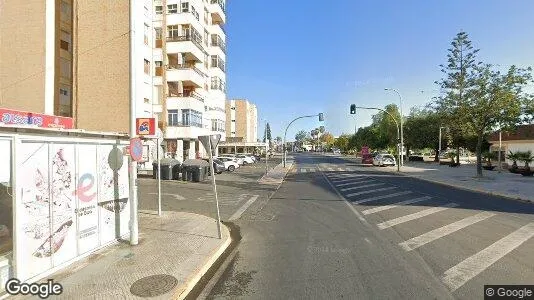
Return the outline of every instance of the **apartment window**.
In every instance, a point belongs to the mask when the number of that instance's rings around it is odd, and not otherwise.
[[[236,108],[235,107],[231,107],[231,110],[236,110]]]
[[[162,29],[160,28],[155,28],[155,33],[156,39],[160,40],[162,37]]]
[[[159,15],[163,13],[163,7],[160,5],[156,6],[155,7],[155,12],[158,16]]]
[[[72,115],[71,111],[72,107],[71,96],[71,88],[67,86],[64,85],[60,87],[59,92],[59,106],[57,110],[58,115],[63,116],[69,117]]]
[[[155,61],[155,66],[157,67],[161,67],[162,65],[162,61]]]
[[[168,126],[178,126],[179,124],[179,115],[178,110],[168,110]]]
[[[221,120],[217,119],[212,119],[211,121],[212,127],[211,125],[211,130],[214,131],[224,132],[225,130],[225,122]]]
[[[149,25],[145,23],[144,26],[144,41],[145,45],[148,45],[149,38],[148,37],[150,31],[149,26]]]
[[[151,101],[147,98],[144,98],[144,103],[148,103]]]
[[[150,74],[150,61],[149,61],[145,59],[144,60],[144,73],[146,74]]]
[[[62,30],[61,29],[60,42],[60,48],[66,51],[69,51],[70,53],[71,34],[69,32]]]
[[[225,85],[224,81],[220,78],[215,76],[213,77],[211,77],[211,89],[217,89],[215,90],[225,91]]]
[[[232,120],[230,121],[235,123],[236,121],[237,120]]]
[[[209,15],[208,10],[204,8],[204,23],[207,25],[209,21],[208,18]]]
[[[182,13],[186,13],[190,11],[189,8],[189,2],[182,2],[181,5],[181,11]]]
[[[169,25],[171,26],[167,26],[167,38],[171,39],[178,38],[179,34],[179,30],[178,25]]]
[[[217,55],[212,55],[211,58],[211,67],[213,68],[215,67],[219,68],[223,71],[225,71],[225,64],[223,60]]]
[[[71,63],[69,60],[62,58],[60,60],[60,76],[71,79]]]
[[[174,14],[178,13],[178,8],[177,4],[169,4],[171,5],[167,5],[167,13],[170,14]]]
[[[232,132],[230,133],[235,135],[236,133],[237,132]]]
[[[198,111],[189,109],[184,109],[186,110],[182,110],[182,119],[184,126],[191,126],[198,127],[202,128],[202,113]]]

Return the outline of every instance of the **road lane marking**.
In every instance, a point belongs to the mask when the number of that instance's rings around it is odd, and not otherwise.
[[[185,200],[186,198],[180,195],[177,194],[165,193],[160,194],[163,196],[170,196],[176,199],[177,200]],[[156,195],[159,193],[147,193],[150,195]]]
[[[496,214],[488,212],[483,212],[478,214],[471,216],[431,231],[421,235],[400,243],[399,244],[404,250],[409,251],[413,250],[433,241],[453,233],[459,230],[496,215]]]
[[[413,192],[409,191],[402,191],[404,192],[399,192],[391,194],[373,197],[356,201],[353,201],[354,204],[359,204],[377,200],[385,199],[394,197],[402,195],[410,194]]]
[[[368,176],[352,174],[339,174],[341,175],[336,175],[328,176],[331,180],[335,181],[339,180],[352,179],[365,178],[369,178]]]
[[[347,194],[346,197],[352,197],[354,196],[367,194],[377,192],[385,191],[395,189],[398,187],[388,187],[386,188],[382,188],[365,191],[353,193]]]
[[[381,206],[375,208],[369,209],[362,211],[362,214],[365,215],[371,214],[386,210],[392,209],[397,207],[403,205],[411,204],[428,200],[432,198],[433,197],[427,196],[423,196],[425,197],[414,198],[416,199],[411,199],[403,201],[393,204]]]
[[[356,186],[345,188],[340,189],[340,191],[344,191],[342,192],[353,190],[365,188],[377,186],[383,185],[386,183],[374,183],[376,184],[371,184]]]
[[[324,173],[325,172],[321,172],[321,173],[326,181],[330,186],[335,193],[336,193],[341,200],[342,198],[344,202],[357,217],[362,223],[368,227],[372,227],[371,226],[367,221],[355,208],[336,188],[333,184]]]
[[[307,172],[306,169],[302,168],[304,169],[300,169],[300,173],[306,173]]]
[[[355,182],[353,178],[351,181],[352,182],[348,182],[340,184],[336,184],[336,187],[348,186],[353,185],[364,183],[370,182],[374,182],[374,180],[361,180],[359,179],[356,181]]]
[[[459,206],[458,204],[454,203],[447,203],[446,205],[431,208],[411,214],[397,218],[386,221],[378,224],[378,228],[382,230],[388,228],[404,223],[410,221],[414,220],[433,214],[443,211],[447,209]]]
[[[364,238],[364,239],[368,244],[372,244],[372,243],[368,238]]]
[[[534,236],[534,222],[522,227],[506,236],[484,249],[468,258],[446,271],[445,272],[442,281],[449,287],[452,292],[464,285],[465,283],[479,274],[506,255]]]
[[[330,180],[335,184],[345,182],[358,180],[362,180],[366,179],[370,181],[372,181],[371,179],[367,178],[348,178],[344,179],[336,179]]]
[[[250,205],[256,201],[259,196],[260,195],[254,195],[233,214],[229,219],[229,221],[232,221],[240,218],[241,216]]]

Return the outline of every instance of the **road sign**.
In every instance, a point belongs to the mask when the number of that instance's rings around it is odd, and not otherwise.
[[[140,161],[142,160],[143,152],[143,146],[142,142],[140,138],[134,138],[130,140],[130,155],[134,161]]]
[[[136,127],[137,135],[144,136],[150,135],[154,135],[156,131],[155,120],[155,118],[137,118],[136,121]]]
[[[206,151],[210,151],[211,150],[211,153],[214,155],[216,149],[218,144],[221,137],[221,135],[219,134],[213,134],[215,135],[211,135],[199,136],[199,139],[206,150]],[[211,148],[210,150],[210,145],[209,141],[211,138]]]

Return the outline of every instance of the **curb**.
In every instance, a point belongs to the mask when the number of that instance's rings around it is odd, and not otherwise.
[[[227,226],[221,223],[224,227],[228,233],[226,239],[220,247],[216,249],[203,266],[189,279],[187,283],[177,288],[173,294],[172,299],[176,299],[181,300],[186,299],[191,292],[200,282],[203,278],[217,261],[223,254],[230,245],[232,241],[231,233]]]
[[[476,188],[471,188],[450,183],[436,180],[419,177],[415,175],[405,173],[401,172],[394,172],[396,174],[420,180],[437,184],[444,186],[456,188],[461,190],[473,192],[477,192],[483,194],[494,196],[498,196],[509,200],[518,201],[524,203],[534,204],[533,200],[526,199],[519,197],[512,196],[498,192],[494,192]],[[386,171],[388,173],[394,173],[390,172]],[[346,158],[343,159],[347,160]]]
[[[264,179],[264,177],[268,175],[268,173],[263,175],[259,180],[258,178],[257,182],[260,184],[281,184],[284,180],[287,175],[293,166],[293,161],[289,162],[291,163],[288,163],[283,177],[279,180],[274,181],[273,179]],[[271,171],[282,165],[284,163],[279,163],[275,168],[271,169]]]

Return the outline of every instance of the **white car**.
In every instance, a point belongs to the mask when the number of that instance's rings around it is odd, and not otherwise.
[[[219,157],[218,159],[222,161],[224,163],[225,169],[231,172],[236,171],[234,170],[240,167],[240,165],[231,158],[227,157]]]
[[[253,158],[250,156],[242,154],[238,154],[236,157],[239,159],[240,158],[244,160],[244,163],[242,164],[253,164],[255,162]]]
[[[396,161],[394,156],[390,154],[377,154],[373,159],[373,165],[378,166],[388,166],[386,165],[394,166],[396,165]]]
[[[222,156],[218,158],[227,158],[232,160],[240,165],[243,165],[244,163],[244,159],[233,156]]]

